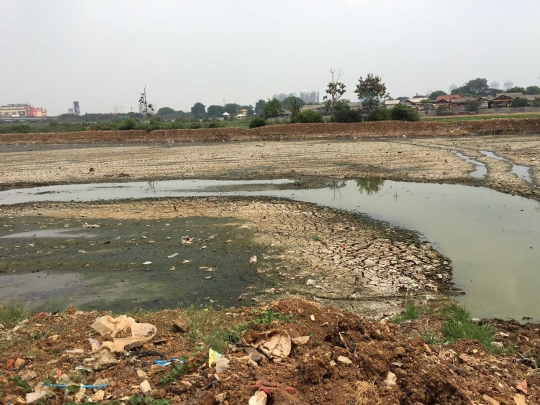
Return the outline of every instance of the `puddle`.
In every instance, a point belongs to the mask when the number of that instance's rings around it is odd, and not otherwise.
[[[532,176],[531,178],[530,170],[528,166],[518,165],[513,165],[511,172],[513,173],[519,178],[530,183],[533,183]]]
[[[530,169],[528,166],[513,164],[511,171],[514,175],[515,174],[518,178],[533,184],[533,181],[530,173]],[[508,162],[509,160],[503,157],[501,157],[492,152],[488,151],[480,150],[480,153],[488,157],[502,161]]]
[[[491,158],[502,161],[508,161],[508,159],[501,157],[490,151],[480,150],[479,152],[484,155]]]
[[[290,183],[290,181],[272,182],[270,188],[258,181],[260,190],[208,192],[209,184],[197,189],[197,182],[180,182],[186,187],[180,188],[177,182],[155,182],[156,196],[266,196],[281,197],[365,214],[419,232],[441,252],[452,260],[455,282],[466,294],[458,299],[477,317],[493,317],[521,319],[525,316],[540,320],[540,278],[538,274],[540,259],[540,207],[538,202],[502,193],[486,188],[439,184],[398,182],[373,179],[361,179],[354,181],[334,181],[332,186],[315,189],[278,189],[277,185]],[[255,284],[258,280],[255,275],[242,269],[238,264],[248,262],[250,249],[240,249],[232,252],[220,245],[209,245],[207,250],[196,250],[202,258],[195,269],[184,269],[179,272],[160,272],[157,265],[145,266],[140,265],[151,255],[149,244],[134,246],[146,229],[145,225],[113,220],[111,224],[100,228],[98,234],[99,249],[77,256],[78,247],[70,245],[73,253],[65,254],[67,263],[63,268],[85,272],[84,263],[93,263],[94,258],[107,261],[107,270],[119,276],[131,274],[126,280],[126,303],[133,306],[137,299],[133,289],[146,286],[146,297],[158,297],[155,305],[164,307],[173,300],[163,296],[160,290],[177,288],[176,297],[203,297],[210,295],[223,305],[234,305],[239,290]],[[82,200],[87,201],[99,199],[118,191],[114,184],[70,185],[68,193],[47,194],[48,198],[58,201]],[[223,272],[213,285],[195,276],[193,272],[201,266],[212,266],[205,262],[207,252],[215,249],[223,260],[219,265]],[[197,229],[210,234],[218,229],[225,233],[217,239],[231,239],[226,222],[214,229],[205,228],[204,217],[189,223],[180,222],[170,225],[180,232]],[[124,198],[147,198],[155,193],[149,192],[147,183],[123,183]],[[34,201],[31,190],[12,190],[0,193],[2,204],[20,202],[18,193],[24,191],[24,201]],[[176,252],[161,232],[162,223],[156,230],[154,250]],[[117,238],[134,239],[130,250],[123,245],[115,246]],[[58,271],[53,253],[49,263],[40,263],[52,272]],[[213,181],[211,187],[234,187],[230,182]],[[49,238],[50,251],[53,243],[68,245],[61,239]],[[264,247],[252,247],[261,253],[268,250]],[[102,275],[97,267],[91,277]],[[19,242],[15,239],[8,239],[20,245],[31,241]],[[81,238],[69,243],[82,243],[85,239]],[[0,275],[0,285],[4,284],[4,276]],[[8,232],[0,228],[0,236]],[[51,228],[58,228],[58,224],[51,224]],[[116,222],[122,222],[122,227],[117,227]],[[44,195],[36,196],[42,202]],[[123,252],[121,256],[115,256],[116,252]],[[98,189],[104,194],[95,194]],[[177,221],[188,221],[177,217]],[[237,226],[232,232],[238,232]]]
[[[78,232],[73,230],[61,229],[46,229],[44,230],[37,230],[11,234],[0,236],[0,239],[7,238],[92,238],[97,235],[83,232]]]
[[[474,159],[461,153],[456,151],[452,151],[455,155],[466,161],[475,165],[476,169],[472,172],[470,174],[471,177],[478,179],[484,179],[487,173],[487,168],[485,164]]]
[[[0,192],[0,205],[4,205],[45,201],[88,201],[113,200],[133,198],[148,198],[178,196],[183,195],[187,192],[214,192],[229,189],[244,189],[259,190],[278,189],[294,185],[295,181],[282,179],[280,180],[225,181],[211,180],[177,180],[117,183],[73,184],[41,187],[4,191]]]

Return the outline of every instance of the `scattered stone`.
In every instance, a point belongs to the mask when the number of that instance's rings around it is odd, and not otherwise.
[[[166,256],[169,258],[173,258],[179,255],[179,253],[173,253],[173,254]]]
[[[143,394],[146,395],[150,394],[152,390],[149,382],[148,381],[147,379],[140,384],[140,388]]]
[[[344,356],[339,356],[337,360],[339,363],[346,364],[352,364],[352,361],[348,358]]]
[[[500,405],[500,402],[487,395],[484,394],[482,397],[488,404],[489,405]]]
[[[243,348],[245,352],[249,355],[250,359],[258,364],[262,361],[263,357],[262,356],[255,348],[248,346],[247,346]]]
[[[383,382],[386,386],[395,386],[396,384],[396,375],[393,373],[389,371],[386,378]]]
[[[312,279],[308,279],[306,283],[307,286],[314,286],[316,283],[316,281]]]
[[[251,257],[249,261],[251,263],[257,263],[257,256],[255,255]]]
[[[91,398],[93,402],[101,401],[104,399],[105,395],[105,391],[103,390],[98,390],[93,394]]]
[[[174,330],[182,333],[186,333],[188,332],[190,327],[190,323],[187,319],[182,316],[173,321],[173,326]]]
[[[215,397],[215,401],[218,403],[223,403],[227,397],[227,393],[225,392],[223,393],[217,394]]]
[[[147,376],[146,371],[145,373],[142,369],[138,369],[137,372],[138,377],[142,378],[146,378]]]

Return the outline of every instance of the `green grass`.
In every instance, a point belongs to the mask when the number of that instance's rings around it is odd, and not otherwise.
[[[5,305],[0,305],[0,324],[4,325],[5,328],[13,327],[18,323],[22,321],[31,317],[32,313],[28,308],[23,305],[19,304],[7,304]]]
[[[476,340],[480,342],[484,348],[491,352],[496,352],[501,349],[493,345],[492,341],[494,333],[494,328],[489,324],[485,324],[479,325],[471,320],[470,312],[455,302],[442,309],[444,319],[441,331],[444,337],[448,342],[453,343],[460,339],[467,339]]]
[[[394,322],[397,323],[403,322],[409,320],[417,319],[421,312],[421,308],[418,306],[412,301],[408,301],[403,312],[395,316],[393,319]]]
[[[221,353],[228,351],[228,346],[230,342],[229,336],[239,339],[242,333],[247,329],[248,325],[246,322],[234,323],[233,318],[225,316],[222,312],[207,308],[203,310],[193,307],[183,310],[183,315],[189,320],[190,326],[189,331],[185,334],[189,340],[195,343],[202,343],[205,349],[211,348]]]
[[[254,320],[249,323],[252,324],[266,324],[280,322],[287,322],[291,320],[292,316],[275,311],[268,310],[264,311],[254,310],[251,313],[257,316]]]
[[[488,115],[479,115],[461,116],[451,117],[453,116],[445,117],[427,118],[423,118],[422,121],[427,122],[431,121],[440,122],[448,122],[471,121],[483,120],[498,119],[509,119],[507,118],[515,119],[540,118],[540,114],[528,113],[522,114],[510,114]]]

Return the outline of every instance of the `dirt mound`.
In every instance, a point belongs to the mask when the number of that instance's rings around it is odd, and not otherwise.
[[[91,131],[66,133],[10,134],[0,135],[0,144],[16,144],[37,143],[57,144],[114,143],[124,143],[128,144],[145,143],[212,142],[263,140],[300,140],[319,139],[360,138],[404,136],[461,136],[484,135],[540,134],[540,119],[494,119],[490,120],[464,121],[446,123],[431,121],[410,122],[396,121],[369,122],[350,124],[303,124],[271,125],[250,130],[238,128],[159,130],[149,132],[141,130],[123,131]]]
[[[158,334],[151,342],[111,360],[108,367],[97,372],[83,365],[89,351],[88,336],[100,339],[91,333],[90,324],[101,314],[70,311],[61,315],[42,314],[36,318],[0,333],[0,339],[5,348],[0,355],[3,373],[0,377],[0,402],[5,403],[21,401],[24,390],[36,390],[40,380],[49,382],[65,378],[79,384],[106,383],[106,388],[87,389],[85,395],[104,397],[103,403],[127,403],[130,399],[142,396],[141,383],[146,380],[151,390],[148,396],[167,400],[162,404],[247,404],[250,397],[260,390],[266,392],[270,399],[269,404],[493,404],[513,404],[526,396],[528,403],[540,403],[540,380],[535,363],[522,361],[514,354],[495,356],[488,354],[477,342],[463,340],[453,345],[427,345],[419,338],[410,338],[400,333],[397,325],[387,322],[379,323],[367,321],[355,315],[328,308],[321,308],[305,300],[289,299],[260,309],[212,312],[211,316],[223,316],[232,327],[246,324],[251,331],[285,330],[291,338],[310,337],[306,344],[293,346],[289,355],[277,363],[263,356],[248,362],[245,351],[238,345],[229,345],[228,368],[218,373],[215,367],[208,367],[207,351],[182,333],[173,331],[172,322],[180,316],[177,310],[141,315],[142,321],[151,322],[158,327]],[[504,336],[511,337],[514,344],[533,350],[538,347],[538,326],[502,322],[496,325]],[[76,397],[76,390],[56,389],[45,404],[61,404]],[[184,356],[185,364],[153,365],[152,359],[177,357]],[[84,355],[65,351],[83,347]],[[425,322],[416,326],[416,335],[426,326]],[[234,336],[229,335],[230,341],[237,342]]]

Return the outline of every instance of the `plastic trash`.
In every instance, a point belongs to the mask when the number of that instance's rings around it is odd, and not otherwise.
[[[154,325],[146,323],[137,323],[133,318],[124,315],[114,318],[110,316],[103,316],[98,319],[90,326],[95,330],[102,335],[110,334],[114,341],[111,341],[104,342],[97,350],[108,349],[112,352],[123,352],[126,346],[137,346],[150,340],[157,334],[157,329]],[[131,331],[131,337],[121,338],[115,338],[116,335],[128,329]]]
[[[174,357],[169,360],[160,360],[156,359],[154,360],[154,364],[161,366],[167,366],[174,363],[185,363],[185,361]]]
[[[66,389],[71,386],[80,386],[81,388],[90,389],[101,389],[105,388],[109,385],[107,384],[103,384],[87,385],[81,384],[83,385],[75,384],[59,384],[47,383],[43,383],[42,386],[46,387],[59,388]]]

